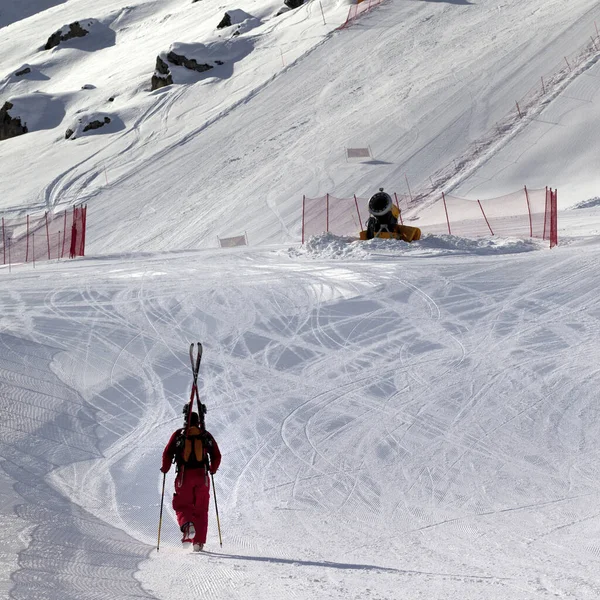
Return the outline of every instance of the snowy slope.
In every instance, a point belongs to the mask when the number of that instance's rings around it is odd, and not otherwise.
[[[256,18],[255,25],[236,39],[253,49],[232,67],[198,75],[195,83],[148,92],[157,54],[167,51],[173,43],[229,42],[232,31],[215,29],[226,7],[212,0],[190,4],[175,0],[129,4],[72,0],[8,28],[11,37],[3,63],[6,75],[0,86],[2,100],[41,92],[52,107],[47,123],[37,123],[36,131],[0,145],[0,159],[5,167],[3,205],[49,207],[86,200],[95,226],[88,239],[91,252],[216,246],[216,236],[247,231],[253,243],[298,241],[301,196],[368,194],[379,184],[404,193],[406,176],[414,188],[428,184],[431,174],[469,151],[470,144],[488,134],[547,70],[590,41],[598,15],[597,3],[587,0],[575,2],[493,3],[400,2],[382,5],[348,30],[333,31],[347,17],[347,4],[314,2],[275,18],[280,5],[275,1],[238,6]],[[547,156],[537,156],[517,176],[494,185],[495,196],[525,185],[555,185]],[[118,123],[111,132],[65,141],[65,132],[81,114],[104,112]],[[97,33],[46,51],[40,50],[50,33],[79,18],[97,20]],[[570,186],[578,183],[595,156],[590,145],[580,166],[561,178],[561,201],[570,204],[590,198],[589,188],[572,196]],[[345,148],[371,146],[375,160],[350,165],[345,159]],[[26,63],[35,69],[30,79],[13,76]],[[571,131],[557,123],[554,132]],[[26,152],[30,158],[24,165],[20,157]]]
[[[145,2],[70,0],[50,8],[41,1],[29,19],[18,3],[3,32],[0,102],[16,97],[23,112],[41,103],[48,110],[27,135],[0,143],[0,209],[6,214],[88,200],[88,258],[0,269],[0,598],[52,600],[178,599],[252,599],[493,600],[596,599],[599,593],[598,424],[596,416],[600,208],[596,149],[597,66],[594,58],[528,126],[518,125],[489,156],[477,157],[455,184],[467,195],[508,193],[524,183],[558,185],[563,208],[585,200],[585,207],[560,211],[558,248],[524,240],[473,240],[427,235],[414,245],[322,237],[297,245],[301,195],[368,193],[380,185],[400,189],[406,173],[415,182],[469,151],[540,77],[595,32],[596,2],[386,2],[346,31],[333,31],[348,14],[345,3],[314,2],[275,19],[276,1],[225,6],[212,0]],[[174,473],[169,474],[160,553],[155,550],[162,478],[158,470],[162,448],[180,420],[190,387],[187,347],[198,339],[205,343],[200,392],[210,409],[206,420],[224,452],[223,466],[215,478],[225,544],[220,549],[212,506],[207,553],[192,556],[182,551],[170,503]],[[175,44],[220,44],[215,26],[229,7],[255,16],[239,40],[252,50],[228,70],[149,93],[156,55]],[[77,19],[92,21],[97,36],[41,52],[48,35]],[[65,141],[64,132],[83,114],[110,114],[113,128]],[[216,235],[248,231],[251,248],[217,250]],[[345,148],[371,146],[375,161],[356,164],[345,161]],[[24,64],[33,67],[28,80],[14,77]]]
[[[546,598],[551,592],[591,599],[597,595],[597,422],[594,396],[597,385],[598,244],[581,240],[551,251],[517,242],[471,243],[445,238],[426,238],[416,246],[346,243],[326,238],[304,250],[201,251],[154,256],[122,255],[2,273],[3,389],[3,469],[21,482],[10,495],[19,506],[11,554],[22,548],[10,598],[44,597],[263,598]],[[178,530],[168,509],[160,553],[154,551],[160,491],[159,455],[170,432],[180,421],[180,408],[189,390],[188,340],[205,340],[201,395],[209,406],[208,423],[224,450],[224,464],[216,479],[225,546],[221,551],[212,512],[207,556],[186,555],[178,546]],[[134,564],[148,554],[133,580]],[[40,480],[24,477],[34,466]]]

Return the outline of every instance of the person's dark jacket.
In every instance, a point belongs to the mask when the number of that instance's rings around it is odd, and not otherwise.
[[[204,430],[202,432],[204,449],[210,460],[210,472],[214,475],[217,471],[221,462],[221,454],[217,443],[212,435],[208,431]],[[185,427],[175,431],[172,435],[163,452],[161,471],[167,473],[177,453],[177,442],[181,435],[185,435]],[[179,468],[179,464],[176,466]]]

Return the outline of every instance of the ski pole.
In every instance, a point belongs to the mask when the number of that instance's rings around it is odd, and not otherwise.
[[[160,544],[160,540],[162,521],[163,509],[164,501],[164,497],[166,478],[166,473],[163,473],[163,479],[161,499],[160,512],[158,531],[157,552],[159,551]]]
[[[214,483],[214,477],[212,473],[211,474],[211,479],[213,490],[215,508],[218,528],[219,537],[220,543],[220,545],[221,549],[223,545],[222,543],[222,539],[220,522],[218,508],[216,490]]]

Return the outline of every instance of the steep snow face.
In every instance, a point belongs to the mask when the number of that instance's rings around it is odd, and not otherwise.
[[[336,30],[346,20],[348,3],[332,1],[312,2],[279,16],[280,0],[257,0],[248,6],[225,6],[215,0],[191,3],[172,0],[140,2],[72,0],[5,28],[0,101],[40,93],[61,101],[64,112],[37,116],[39,125],[29,134],[0,143],[0,159],[5,169],[0,207],[45,208],[81,201],[89,202],[91,228],[87,246],[94,252],[215,246],[217,238],[247,232],[251,243],[296,242],[300,237],[301,196],[369,194],[380,185],[406,193],[429,191],[437,171],[449,167],[447,183],[466,196],[499,196],[526,185],[560,187],[559,202],[565,206],[597,196],[597,174],[588,175],[596,136],[598,88],[594,58],[568,75],[569,85],[555,90],[547,79],[548,95],[532,119],[519,120],[514,101],[541,84],[543,76],[596,37],[597,4],[591,0],[520,2],[450,2],[384,3],[347,29]],[[173,65],[174,84],[152,92],[149,85],[158,58],[174,48],[190,50],[197,61],[214,58],[223,64],[201,74]],[[66,142],[65,133],[84,114],[109,114],[119,126]],[[91,23],[91,33],[47,51],[41,50],[51,34],[78,21]],[[371,160],[347,162],[347,147],[371,147]],[[229,8],[240,28],[216,29]],[[557,147],[568,147],[571,159],[562,166]],[[135,239],[128,233],[142,218],[143,232]],[[32,68],[28,75],[14,75],[26,64]]]

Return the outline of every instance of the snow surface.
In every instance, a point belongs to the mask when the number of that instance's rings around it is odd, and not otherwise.
[[[563,81],[531,120],[515,122],[479,155],[476,146],[540,78],[593,37],[600,12],[595,1],[388,1],[342,31],[349,4],[314,0],[275,19],[282,3],[266,0],[225,6],[217,2],[82,0],[29,2],[0,8],[2,62],[0,104],[9,99],[32,123],[32,133],[0,143],[0,211],[3,215],[88,201],[87,258],[0,269],[0,596],[11,600],[220,599],[502,600],[597,599],[600,595],[599,425],[597,402],[600,319],[598,110],[598,68],[595,56]],[[299,246],[301,196],[368,194],[381,185],[400,191],[406,179],[418,185],[456,158],[467,162],[452,178],[452,193],[476,198],[547,185],[559,188],[559,246],[551,251],[540,241],[491,238],[476,240],[427,234],[415,244],[320,235]],[[223,537],[221,549],[212,504],[207,552],[197,555],[182,551],[170,501],[174,473],[168,474],[160,552],[156,551],[161,486],[160,455],[190,393],[189,342],[205,343],[200,385],[209,427],[223,450],[223,464],[215,479]],[[226,9],[248,13],[234,44],[245,50],[218,73],[187,74],[188,82],[149,92],[157,56],[175,47],[228,49],[232,30],[215,31]],[[95,23],[93,34],[41,51],[49,35],[79,19]],[[114,116],[114,127],[65,141],[65,130],[82,117]],[[251,246],[219,249],[216,238],[246,233]],[[347,163],[346,147],[371,147],[374,160]],[[14,76],[26,64],[33,69],[29,75]]]

